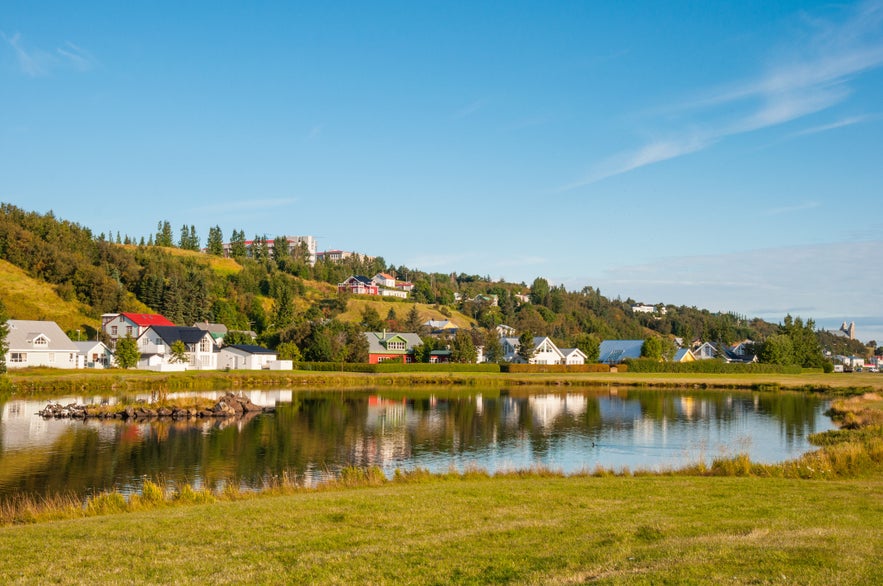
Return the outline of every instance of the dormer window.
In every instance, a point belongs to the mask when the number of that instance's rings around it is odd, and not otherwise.
[[[407,344],[403,341],[392,340],[387,342],[387,349],[392,350],[405,350]]]

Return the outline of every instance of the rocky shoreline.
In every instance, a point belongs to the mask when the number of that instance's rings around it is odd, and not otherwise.
[[[104,408],[73,403],[66,405],[62,405],[58,403],[50,403],[36,414],[46,419],[87,419],[91,418],[108,419],[144,419],[159,418],[184,419],[207,418],[234,418],[252,414],[274,412],[276,407],[262,407],[254,404],[249,398],[231,393],[226,393],[210,408],[199,409],[195,407],[176,407],[170,408],[166,407],[152,408],[145,405],[129,406],[122,406],[116,411]]]

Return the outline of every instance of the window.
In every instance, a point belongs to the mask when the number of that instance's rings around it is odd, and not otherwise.
[[[48,341],[45,337],[41,336],[36,337],[33,342],[34,346],[44,346],[44,347],[48,345]]]
[[[10,356],[10,362],[15,363],[23,363],[27,361],[27,354],[20,352],[12,352]]]
[[[402,341],[389,341],[387,344],[387,348],[390,350],[404,350],[406,347],[406,343]]]
[[[50,363],[54,363],[55,361],[55,353],[50,352],[48,355],[48,362]]]
[[[116,337],[118,334],[118,326],[112,326],[111,329],[111,336],[112,336]]]
[[[130,336],[133,334],[133,327],[131,326],[127,326],[126,329],[126,333],[129,337]]]
[[[204,337],[200,342],[199,348],[200,352],[209,352],[210,350],[210,343],[207,337]]]

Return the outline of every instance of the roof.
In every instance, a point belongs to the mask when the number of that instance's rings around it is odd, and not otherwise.
[[[585,358],[587,358],[587,356],[583,351],[578,348],[559,348],[560,352],[565,356],[568,356],[577,352]]]
[[[196,327],[203,330],[210,332],[213,336],[217,334],[222,336],[228,332],[227,326],[223,324],[210,323],[206,321],[204,322],[199,322],[195,323],[193,327]]]
[[[236,344],[234,345],[225,346],[222,350],[236,350],[248,354],[255,354],[276,355],[278,352],[256,345]]]
[[[9,351],[26,350],[33,350],[32,340],[41,334],[50,340],[46,350],[61,350],[71,352],[79,352],[74,344],[55,322],[51,321],[23,320],[11,320],[7,321],[9,332],[6,339]]]
[[[673,362],[682,362],[685,356],[690,353],[690,349],[684,348],[679,348],[675,353],[673,358]]]
[[[198,343],[203,339],[207,332],[204,330],[194,327],[164,326],[158,325],[156,326],[151,326],[152,331],[156,333],[166,344],[170,345],[179,340],[187,344],[194,344]]]
[[[382,332],[365,332],[365,336],[369,344],[369,353],[375,354],[396,353],[406,353],[423,343],[419,335],[412,333]],[[396,337],[405,342],[406,346],[406,350],[390,350],[386,348],[385,343]]]
[[[606,363],[618,363],[630,358],[640,358],[644,340],[605,340],[601,342],[599,356],[599,362]]]
[[[77,348],[79,353],[84,353],[88,352],[92,350],[97,346],[103,346],[104,351],[109,351],[109,349],[102,341],[78,341],[73,343]]]
[[[140,327],[159,326],[174,326],[174,324],[162,315],[156,314],[126,313],[125,312],[120,314]]]
[[[375,275],[375,277],[380,277],[381,279],[390,280],[395,280],[395,278],[387,273],[380,272]]]

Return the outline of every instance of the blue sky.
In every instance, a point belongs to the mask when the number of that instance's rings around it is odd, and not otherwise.
[[[160,220],[195,225],[204,241],[210,226],[256,234],[313,234],[322,248],[354,249],[423,270],[467,272],[529,283],[538,275],[576,290],[591,284],[610,297],[690,305],[780,320],[788,311],[830,327],[855,319],[860,339],[883,339],[883,278],[879,269],[883,240],[883,0],[846,3],[741,1],[731,3],[575,2],[130,3],[6,2],[0,4],[0,200],[78,222],[97,231],[147,236]]]

